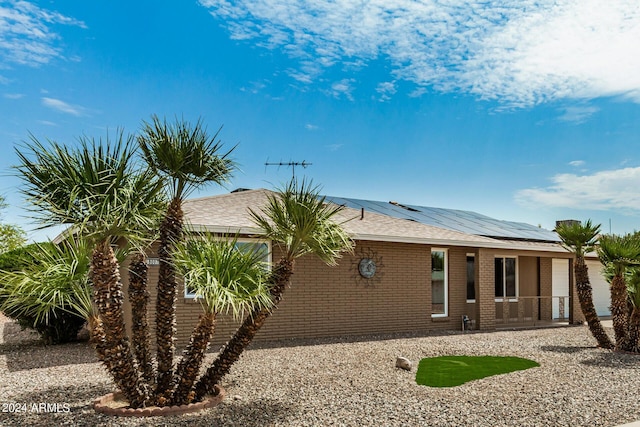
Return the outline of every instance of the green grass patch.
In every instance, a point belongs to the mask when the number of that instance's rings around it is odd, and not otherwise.
[[[487,377],[540,366],[537,362],[527,359],[515,357],[475,356],[442,356],[422,359],[419,363],[416,375],[417,384],[435,387],[451,387],[458,386],[470,381]]]

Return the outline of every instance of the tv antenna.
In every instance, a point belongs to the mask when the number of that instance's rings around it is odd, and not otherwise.
[[[267,166],[278,166],[278,169],[283,166],[290,167],[292,168],[292,177],[295,178],[295,170],[296,166],[300,166],[306,169],[309,166],[313,164],[305,161],[307,160],[303,160],[302,162],[296,162],[292,161],[286,162],[279,161],[281,162],[269,162],[267,158],[267,162],[265,162],[265,171]]]

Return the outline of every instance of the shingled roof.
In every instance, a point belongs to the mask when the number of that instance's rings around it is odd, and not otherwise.
[[[437,245],[516,249],[537,250],[536,245],[529,242],[521,247],[517,242],[507,241],[425,224],[412,219],[400,218],[371,211],[345,206],[336,219],[343,224],[344,228],[357,240],[385,241]],[[276,193],[265,189],[239,191],[221,195],[193,199],[185,201],[183,208],[187,222],[195,230],[234,234],[260,234],[261,230],[253,223],[248,212],[249,206],[256,211],[265,206],[268,196]],[[565,251],[558,245],[545,244],[539,249],[547,251]]]

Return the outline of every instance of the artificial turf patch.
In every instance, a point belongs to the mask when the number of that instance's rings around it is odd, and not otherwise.
[[[419,363],[416,375],[417,384],[435,387],[451,387],[458,386],[470,381],[487,377],[540,366],[537,362],[527,359],[515,357],[473,356],[442,356],[422,359]]]

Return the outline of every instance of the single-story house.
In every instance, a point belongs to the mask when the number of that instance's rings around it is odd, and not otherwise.
[[[557,320],[574,323],[583,320],[573,284],[572,255],[561,246],[556,233],[531,225],[494,219],[474,212],[404,205],[396,202],[379,202],[327,196],[327,202],[345,206],[339,217],[356,242],[354,253],[344,255],[335,267],[328,267],[312,255],[297,259],[291,285],[276,311],[257,335],[256,340],[327,337],[439,330],[459,330],[466,327],[487,330],[518,325],[539,325]],[[226,194],[187,200],[184,205],[185,218],[193,229],[223,235],[241,235],[241,240],[266,245],[271,260],[280,259],[278,248],[260,238],[260,231],[248,216],[248,208],[258,209],[265,204],[269,189],[246,190],[242,189]],[[185,345],[201,311],[200,302],[182,286],[179,292],[177,312],[178,345]],[[234,331],[236,323],[223,315],[216,327],[214,344],[225,342]],[[148,255],[150,286],[157,282],[157,256],[152,248]],[[588,261],[592,278],[599,278],[600,263],[596,259]],[[608,285],[601,301],[595,300],[601,314],[605,314],[601,307],[608,307]],[[156,290],[151,286],[150,316],[152,316]],[[127,275],[122,274],[126,287]]]

